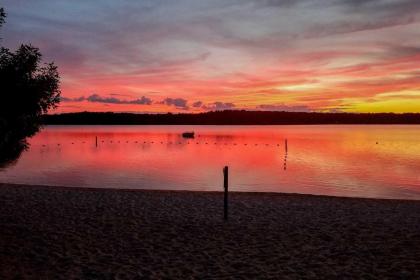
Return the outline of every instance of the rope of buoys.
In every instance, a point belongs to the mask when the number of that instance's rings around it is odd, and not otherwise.
[[[236,146],[241,145],[246,146],[251,145],[253,144],[245,143],[227,143],[215,142],[211,143],[207,142],[195,142],[196,145],[204,144],[207,145],[211,144],[216,145],[223,145],[227,146],[229,145]],[[257,146],[261,145],[267,147],[271,146],[275,146],[279,147],[282,145],[278,143],[271,144],[267,143],[264,144],[260,143],[255,143],[252,145]],[[176,142],[168,141],[170,142],[166,142],[166,144],[176,144],[180,145],[187,144],[191,144],[191,142],[187,142],[179,141],[181,142]],[[155,143],[155,141],[144,141],[143,144],[155,144]],[[161,144],[165,144],[165,142],[160,140],[160,145]],[[141,141],[132,141],[135,143],[141,143]],[[79,143],[85,144],[86,142],[87,141],[82,141]],[[114,142],[113,140],[109,140],[109,143],[114,143]],[[56,146],[61,146],[61,143],[57,143]],[[121,143],[120,139],[119,141],[115,141],[117,143]],[[131,143],[128,140],[124,142],[127,143]],[[103,143],[108,141],[102,140],[102,144]],[[45,147],[48,146],[44,144],[41,146]],[[71,142],[72,145],[76,144],[74,143],[76,142]],[[286,157],[287,155],[287,149],[286,151]]]

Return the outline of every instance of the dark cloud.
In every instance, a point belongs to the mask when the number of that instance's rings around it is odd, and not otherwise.
[[[167,98],[160,102],[160,104],[164,104],[169,106],[173,106],[182,109],[189,109],[188,104],[187,106],[188,102],[186,99],[180,98]]]
[[[231,103],[228,103],[216,101],[216,102],[211,103],[204,105],[202,105],[202,108],[206,110],[214,110],[219,111],[224,110],[228,110],[232,109],[236,107],[235,104]]]
[[[335,4],[351,10],[360,11],[368,13],[385,14],[395,14],[403,12],[410,14],[416,13],[420,7],[420,2],[416,0],[401,0],[395,1],[373,0],[334,0]]]
[[[420,54],[420,47],[418,46],[406,46],[400,45],[402,46],[391,46],[384,51],[383,57],[386,58],[393,58],[406,57],[415,56]]]
[[[193,103],[192,106],[192,107],[197,108],[198,108],[202,107],[203,103],[202,101],[197,101]]]
[[[269,104],[264,104],[256,107],[257,109],[265,111],[279,111],[298,112],[311,112],[312,110],[308,106],[302,105],[293,106],[289,106],[282,104],[275,104],[277,105]]]
[[[214,102],[213,105],[216,110],[222,110],[231,109],[235,107],[236,106],[232,103],[216,102]]]
[[[80,102],[85,100],[87,99],[83,96],[76,98],[69,98],[62,96],[60,98],[61,102]]]
[[[104,97],[97,94],[93,94],[87,97],[82,96],[77,98],[71,98],[61,97],[61,101],[64,102],[77,102],[86,101],[95,103],[114,104],[128,104],[147,105],[151,105],[153,101],[150,98],[143,96],[141,98],[132,100],[127,100],[121,99],[114,97]]]
[[[146,105],[150,105],[152,104],[152,100],[151,99],[144,96],[141,97],[141,98],[131,101],[130,100],[130,104],[135,104]]]
[[[101,103],[122,104],[121,103],[123,102],[119,99],[114,97],[104,97],[97,95],[99,94],[94,94],[87,97],[86,100],[90,102]]]

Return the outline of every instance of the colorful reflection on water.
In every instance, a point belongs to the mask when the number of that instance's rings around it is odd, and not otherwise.
[[[87,187],[222,191],[222,168],[227,164],[230,168],[230,190],[237,191],[307,193],[341,196],[420,199],[420,126],[339,126],[325,125],[321,126],[49,126],[30,140],[31,146],[22,156],[16,164],[0,171],[0,182]],[[183,139],[180,133],[193,130],[196,134],[195,139]],[[95,142],[98,136],[98,147]],[[287,139],[287,152],[285,145]]]

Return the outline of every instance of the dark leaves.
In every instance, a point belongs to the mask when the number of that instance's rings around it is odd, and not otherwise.
[[[41,60],[42,56],[38,48],[31,45],[26,45],[22,44],[14,53],[6,48],[0,46],[0,161],[4,151],[17,151],[7,155],[18,155],[23,149],[26,137],[32,136],[39,130],[41,118],[43,114],[47,113],[49,109],[56,107],[60,100],[59,75],[57,68],[53,63],[41,64]],[[5,14],[3,8],[0,8],[0,27],[4,22]]]

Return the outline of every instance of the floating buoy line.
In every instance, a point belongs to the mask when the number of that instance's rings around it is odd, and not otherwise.
[[[149,141],[143,141],[138,140],[130,141],[126,140],[125,142],[120,140],[101,140],[101,145],[114,144],[114,143],[119,144],[126,144],[133,143],[141,146],[158,144],[163,145],[163,144],[170,145],[189,145],[193,144],[198,145],[209,145],[209,142],[192,142],[188,141],[184,142],[160,141],[161,142]],[[234,143],[218,142],[214,142],[213,144],[220,147],[223,146],[245,146],[250,148],[259,146],[262,147],[279,147],[282,145],[279,143],[240,143],[232,142]],[[284,144],[285,154],[283,160],[283,168],[285,172],[287,169],[288,145],[287,139],[286,138]],[[98,141],[97,137],[95,137],[95,142],[91,144],[93,148],[94,147],[99,148]],[[60,148],[63,147],[62,143],[55,143],[55,145]],[[49,146],[42,143],[42,148],[46,148]],[[80,141],[81,144],[85,144],[87,141]],[[78,143],[74,142],[68,142],[73,145]]]
[[[205,142],[174,142],[170,141],[166,142],[162,141],[158,142],[152,141],[122,141],[124,142],[118,141],[101,141],[101,145],[114,144],[138,144],[140,145],[144,144],[151,145],[156,144],[179,145],[189,145],[193,144],[198,145],[209,145],[214,144],[212,145],[227,146],[257,146],[276,147],[280,147],[280,144],[274,143],[275,144],[263,143],[227,143],[221,142],[217,143],[217,142],[213,143]],[[82,142],[69,142],[69,144],[74,145],[81,144],[85,144],[88,142],[84,141],[80,141]],[[54,144],[49,144],[52,145],[61,146],[67,144],[65,143],[58,143]],[[40,145],[43,147],[47,147],[49,145],[45,144]],[[95,143],[93,143],[92,146],[95,146]],[[100,145],[98,144],[98,147],[102,146]]]

